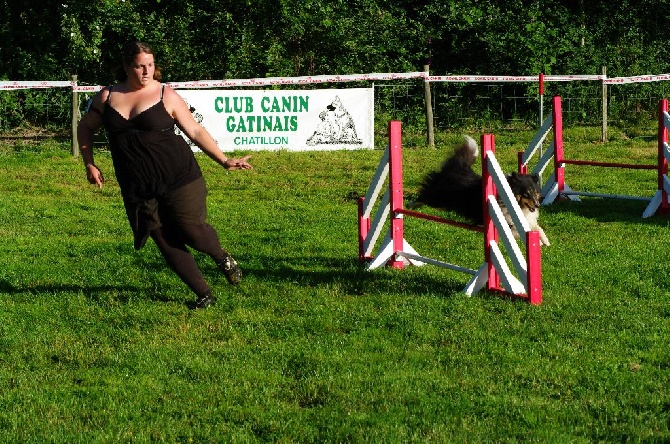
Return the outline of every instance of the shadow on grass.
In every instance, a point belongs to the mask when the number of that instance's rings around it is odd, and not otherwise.
[[[237,257],[243,270],[245,279],[258,282],[249,285],[267,285],[277,284],[307,288],[337,289],[338,294],[356,297],[396,294],[408,296],[435,295],[447,298],[461,293],[471,278],[469,274],[459,273],[431,265],[420,267],[409,266],[401,270],[385,267],[369,271],[356,257],[339,258],[331,256],[290,256],[280,253],[276,255],[241,255]],[[112,302],[126,304],[132,300],[145,299],[164,303],[173,302],[182,303],[193,309],[194,298],[165,296],[174,288],[169,288],[165,293],[160,290],[166,285],[158,276],[168,268],[160,259],[145,258],[141,261],[146,273],[146,285],[136,285],[120,283],[115,285],[95,284],[47,283],[36,285],[29,283],[17,285],[0,278],[0,294],[13,295],[31,295],[69,293],[82,294],[90,301],[102,304]],[[205,258],[199,261],[205,278],[213,287],[228,286],[218,269]],[[191,294],[184,285],[183,294]]]
[[[542,208],[542,213],[569,213],[577,216],[595,220],[601,222],[625,222],[656,225],[666,227],[670,221],[670,215],[663,215],[658,213],[648,218],[643,218],[642,215],[649,203],[645,201],[639,200],[587,197],[581,197],[579,202],[574,202],[568,199],[561,200]]]
[[[309,257],[288,257],[284,255],[279,265],[276,257],[267,256],[250,258],[251,262],[260,263],[260,266],[245,266],[245,258],[240,258],[240,262],[246,276],[265,281],[278,283],[287,282],[306,287],[337,286],[343,294],[355,296],[362,296],[393,293],[424,294],[442,293],[446,296],[461,292],[469,280],[470,276],[445,270],[444,274],[416,272],[411,265],[402,270],[398,270],[387,267],[375,270],[367,270],[366,264],[359,262],[357,258]],[[460,275],[462,279],[451,278]]]
[[[172,302],[176,300],[154,292],[149,291],[145,288],[136,286],[126,285],[93,285],[61,284],[51,284],[19,286],[14,285],[5,280],[0,280],[0,293],[12,295],[24,294],[55,293],[82,293],[84,296],[93,301],[100,301],[109,300],[109,295],[112,294],[115,301],[125,304],[131,300],[133,295],[144,294],[148,299],[163,302]]]

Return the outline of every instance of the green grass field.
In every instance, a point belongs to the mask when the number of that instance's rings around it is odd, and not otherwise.
[[[165,265],[153,243],[136,253],[107,151],[95,157],[108,180],[101,191],[87,184],[80,159],[73,159],[67,145],[51,141],[0,145],[0,438],[7,443],[206,442],[385,442],[670,442],[670,219],[666,216],[640,218],[647,202],[586,198],[580,203],[560,202],[542,209],[541,222],[553,245],[542,250],[543,302],[539,307],[484,292],[468,297],[461,292],[469,276],[432,266],[367,271],[358,261],[356,199],[366,191],[383,151],[259,152],[252,157],[253,172],[227,172],[198,154],[209,188],[209,220],[244,269],[245,278],[240,287],[230,287],[207,257],[198,256],[202,269],[220,299],[217,306],[197,312],[187,306],[195,298]],[[419,253],[475,269],[483,260],[482,235],[422,221],[406,219],[406,239]],[[594,129],[565,130],[566,151],[573,157],[654,164],[657,155],[652,138],[626,139],[615,134],[603,145]],[[565,180],[575,190],[651,197],[657,185],[653,171],[568,167]],[[441,134],[436,150],[404,144],[405,192],[411,197],[424,173],[437,166],[461,135]],[[515,168],[516,152],[524,148],[532,133],[496,134],[497,155],[506,172]]]

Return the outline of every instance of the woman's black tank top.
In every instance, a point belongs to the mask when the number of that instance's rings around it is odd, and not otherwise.
[[[111,86],[103,113],[103,124],[107,132],[116,176],[124,199],[130,202],[139,202],[163,195],[202,176],[202,174],[189,145],[181,136],[176,134],[174,130],[175,121],[165,108],[163,101],[163,89],[161,89],[160,101],[128,120],[118,113],[109,103],[113,92]]]

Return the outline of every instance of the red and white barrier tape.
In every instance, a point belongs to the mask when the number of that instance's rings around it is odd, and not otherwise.
[[[212,88],[221,87],[242,87],[257,86],[280,85],[293,85],[346,82],[363,81],[383,81],[419,78],[425,77],[425,72],[413,72],[409,73],[378,73],[346,75],[327,75],[295,77],[277,77],[246,79],[210,80],[204,80],[188,82],[168,82],[167,85],[173,88],[178,89]]]
[[[408,73],[379,73],[344,75],[328,75],[293,77],[276,77],[245,79],[204,80],[184,82],[167,82],[166,84],[175,89],[223,88],[236,87],[250,87],[284,85],[300,85],[363,81],[386,81],[422,78],[427,82],[492,83],[509,82],[540,82],[540,76],[455,75],[435,76],[429,75],[425,72],[410,72]],[[670,74],[607,78],[603,75],[543,75],[543,82],[589,81],[600,81],[604,84],[624,84],[670,80]],[[103,86],[99,85],[79,85],[69,81],[0,81],[0,90],[13,90],[39,88],[68,87],[77,92],[98,92]]]
[[[662,74],[660,75],[650,75],[627,77],[617,77],[604,79],[603,82],[605,84],[621,84],[638,83],[660,81],[665,81],[670,80],[670,74]]]
[[[74,84],[70,81],[4,81],[0,81],[0,90],[9,90],[24,89],[41,88],[64,87],[70,87]]]
[[[184,82],[166,82],[167,85],[175,89],[192,89],[215,88],[246,87],[286,85],[299,85],[361,81],[384,81],[420,78],[426,77],[424,72],[413,72],[409,73],[378,73],[346,75],[330,75],[295,77],[276,77],[245,79],[203,80]],[[83,92],[96,91],[102,88],[102,86],[74,86],[73,91]]]
[[[105,86],[97,85],[76,85],[71,89],[76,92],[96,92],[102,89]]]
[[[470,75],[455,75],[453,76],[426,76],[425,80],[429,82],[468,82],[477,83],[522,82],[539,82],[539,76],[492,76]],[[601,75],[544,75],[544,81],[567,81],[590,80],[601,80],[605,77]]]

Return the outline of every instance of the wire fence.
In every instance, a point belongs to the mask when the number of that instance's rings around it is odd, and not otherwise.
[[[543,117],[552,111],[546,107],[553,95],[562,97],[564,126],[601,126],[603,122],[603,102],[607,111],[605,124],[631,134],[653,132],[656,127],[659,100],[670,96],[670,83],[663,81],[604,85],[596,81],[575,81],[571,82],[549,82],[545,84],[544,96],[540,96],[537,82],[488,83],[484,82],[430,82],[432,115],[435,129],[445,131],[468,129],[487,131],[537,128]],[[37,88],[33,89],[0,89],[0,135],[5,138],[22,137],[46,133],[70,138],[71,132],[73,95],[71,88]],[[383,134],[389,120],[401,120],[404,127],[417,132],[426,131],[425,82],[420,79],[401,79],[396,81],[376,82],[363,81],[342,83],[323,83],[316,85],[279,85],[283,89],[374,87],[375,129]],[[95,92],[79,94],[78,108],[83,111],[88,100]]]
[[[490,132],[501,130],[521,130],[536,129],[550,112],[551,96],[561,96],[563,105],[563,119],[565,127],[603,127],[616,130],[625,137],[656,137],[659,100],[670,97],[670,82],[660,82],[604,85],[600,82],[588,81],[552,83],[545,86],[544,95],[540,96],[537,84],[511,83],[471,83],[431,82],[433,119],[435,130],[452,131],[466,129]],[[385,117],[384,111],[400,117],[411,127],[425,129],[423,84],[393,84],[375,90],[376,112]]]
[[[72,109],[72,91],[68,88],[41,88],[39,89],[0,90],[0,133],[7,137],[20,137],[25,134],[41,134],[46,133],[67,135],[71,132]]]

